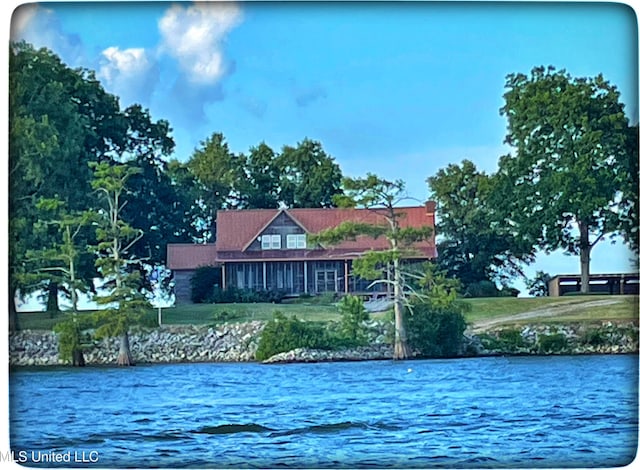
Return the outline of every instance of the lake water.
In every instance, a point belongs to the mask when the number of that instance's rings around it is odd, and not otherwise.
[[[292,467],[334,468],[339,467],[453,467],[457,468],[534,467],[610,467],[628,464],[635,458],[638,436],[638,356],[568,356],[274,365],[246,364],[185,364],[142,366],[132,368],[22,369],[10,373],[10,437],[15,459],[28,466],[61,467],[196,467],[203,468]]]

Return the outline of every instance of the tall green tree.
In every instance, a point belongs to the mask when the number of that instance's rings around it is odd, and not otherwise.
[[[629,126],[627,134],[626,145],[627,153],[623,163],[621,170],[627,174],[626,189],[622,192],[628,196],[620,199],[620,207],[621,229],[625,239],[633,251],[638,254],[640,246],[640,228],[638,198],[640,173],[639,164],[640,161],[638,153],[640,146],[638,123],[633,126]]]
[[[25,251],[42,246],[49,246],[61,240],[57,231],[35,233],[33,228],[41,216],[36,207],[37,200],[55,198],[63,201],[69,211],[80,211],[93,204],[90,183],[92,177],[87,163],[109,158],[123,149],[126,136],[126,123],[119,110],[117,98],[105,92],[92,71],[81,69],[70,69],[57,56],[47,49],[35,49],[27,43],[11,43],[9,54],[9,199],[10,223],[9,227],[10,259],[10,312],[16,310],[12,300],[19,289],[23,295],[25,286],[18,285],[20,277],[13,275],[24,270]],[[53,302],[52,308],[57,309],[57,291],[52,288],[50,297]],[[57,283],[48,282],[49,289]]]
[[[96,231],[98,242],[96,249],[97,256],[96,265],[104,281],[102,288],[107,294],[99,294],[94,297],[95,302],[104,308],[95,312],[95,318],[98,325],[96,337],[111,337],[116,336],[120,338],[119,354],[117,360],[118,365],[128,366],[133,364],[129,341],[129,326],[139,320],[150,306],[141,288],[143,277],[139,270],[131,270],[130,266],[140,264],[130,253],[132,248],[143,236],[142,231],[131,226],[122,219],[122,211],[127,203],[127,181],[140,170],[124,164],[102,162],[98,164],[92,164],[95,174],[92,186],[99,195],[103,203],[102,209],[97,212],[99,219]]]
[[[279,180],[278,155],[265,143],[263,142],[258,145],[250,148],[248,155],[242,157],[243,161],[241,163],[244,168],[245,174],[244,186],[240,180],[239,192],[241,193],[243,201],[243,208],[256,209],[278,208],[280,187]]]
[[[285,146],[277,160],[277,166],[280,173],[280,182],[279,201],[290,208],[333,207],[333,197],[342,193],[341,185],[342,173],[338,165],[331,156],[326,153],[319,142],[308,139],[305,139],[295,147]]]
[[[25,284],[31,284],[40,285],[44,282],[54,282],[60,287],[60,291],[71,301],[71,311],[78,312],[78,294],[91,292],[90,280],[80,277],[78,273],[83,262],[92,257],[87,250],[87,238],[85,234],[91,219],[88,213],[69,213],[64,207],[64,203],[56,199],[40,199],[36,205],[42,215],[49,215],[46,219],[38,221],[36,225],[46,230],[52,227],[60,233],[60,241],[56,241],[50,246],[27,251],[26,258],[32,265],[26,274]]]
[[[607,235],[620,229],[620,206],[617,202],[634,196],[625,192],[628,174],[622,170],[627,157],[627,136],[628,122],[618,90],[600,75],[593,78],[573,78],[566,71],[548,67],[535,67],[528,76],[520,73],[507,75],[505,101],[501,114],[507,118],[508,127],[505,141],[515,149],[515,155],[502,156],[499,163],[500,186],[510,219],[518,232],[536,240],[539,247],[547,251],[562,249],[568,254],[580,255],[581,292],[588,293],[591,249]]]
[[[334,228],[323,231],[311,237],[311,241],[323,244],[337,244],[345,240],[361,236],[368,236],[373,238],[384,237],[388,243],[388,249],[380,251],[369,251],[353,262],[353,273],[362,278],[389,285],[393,292],[394,322],[395,328],[394,359],[406,359],[411,355],[404,323],[404,311],[409,299],[408,282],[402,267],[402,262],[416,253],[412,246],[416,243],[427,239],[432,233],[432,227],[402,227],[401,222],[405,215],[399,204],[406,200],[405,185],[401,180],[389,181],[369,173],[365,178],[343,178],[344,194],[336,196],[333,201],[340,207],[361,207],[380,215],[384,223],[380,224],[347,221]]]
[[[474,163],[465,159],[460,165],[450,164],[427,179],[428,186],[436,203],[438,219],[437,224],[437,233],[443,238],[438,244],[438,264],[451,276],[458,279],[464,289],[474,284],[484,281],[507,283],[511,277],[522,274],[520,267],[521,262],[527,263],[533,259],[533,244],[517,234],[513,228],[504,221],[493,200],[495,178],[477,169]]]
[[[122,218],[133,226],[142,230],[144,234],[140,241],[131,247],[131,254],[148,265],[166,265],[166,247],[167,243],[191,242],[195,233],[191,211],[193,202],[184,197],[182,192],[189,189],[174,183],[167,159],[174,149],[175,145],[168,122],[163,120],[153,121],[148,110],[144,109],[139,105],[133,105],[124,110],[124,116],[128,125],[125,151],[120,160],[139,170],[128,179],[128,204],[123,208]]]
[[[62,358],[71,362],[73,366],[85,366],[83,351],[82,331],[87,327],[86,320],[78,315],[79,293],[89,293],[92,289],[91,280],[84,279],[78,275],[82,261],[88,257],[88,253],[85,234],[92,219],[91,213],[70,213],[66,211],[62,202],[55,199],[41,199],[38,203],[38,208],[42,214],[49,214],[51,218],[39,222],[38,225],[53,226],[60,232],[62,241],[56,243],[52,246],[27,252],[27,259],[34,262],[36,267],[26,274],[26,284],[31,279],[33,283],[38,284],[43,280],[50,283],[54,282],[60,287],[60,291],[71,301],[71,310],[64,319],[56,324],[55,330],[59,334],[60,352]]]
[[[218,210],[225,208],[235,208],[240,204],[241,196],[235,189],[243,177],[241,163],[236,155],[231,152],[222,133],[214,133],[202,143],[200,148],[196,149],[186,165],[195,180],[198,200],[206,215],[202,223],[209,230],[205,235],[206,239],[215,241],[216,214]]]

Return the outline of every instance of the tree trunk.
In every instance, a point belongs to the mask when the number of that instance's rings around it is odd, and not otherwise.
[[[394,260],[393,275],[394,280],[393,284],[394,288],[394,314],[395,332],[394,351],[393,360],[401,360],[409,358],[410,354],[410,350],[407,343],[403,315],[403,308],[401,298],[401,282],[399,272],[399,264],[398,260]]]
[[[51,281],[48,285],[48,290],[46,311],[49,313],[50,318],[53,318],[55,314],[60,311],[58,297],[58,283]]]
[[[121,366],[133,366],[134,364],[130,350],[129,339],[128,333],[126,330],[120,337],[120,346],[117,364]]]
[[[85,361],[83,353],[84,352],[80,349],[75,349],[72,354],[72,365],[75,367],[84,367],[85,365]]]
[[[589,288],[590,270],[590,253],[592,247],[589,240],[589,235],[588,226],[583,223],[579,223],[580,235],[580,259],[581,281],[580,292],[583,294],[588,294],[590,290]]]
[[[11,292],[9,296],[9,332],[15,332],[19,330],[19,324],[18,315],[15,302],[15,292]]]

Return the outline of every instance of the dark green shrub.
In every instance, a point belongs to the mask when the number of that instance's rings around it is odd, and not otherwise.
[[[600,329],[596,329],[594,330],[590,330],[586,332],[582,339],[582,343],[586,345],[594,346],[595,347],[605,345],[607,342],[606,333]]]
[[[481,281],[477,282],[467,285],[464,294],[465,297],[477,298],[482,297],[496,297],[500,296],[500,292],[497,288],[493,282],[486,280]]]
[[[424,357],[452,357],[458,355],[463,343],[463,334],[466,328],[466,322],[463,315],[463,306],[458,302],[452,303],[445,307],[437,308],[427,301],[415,304],[405,316],[405,327],[410,347]]]
[[[543,297],[549,295],[548,283],[551,278],[549,274],[543,271],[537,271],[535,276],[532,280],[527,280],[526,286],[529,290],[529,294],[536,297]]]
[[[261,335],[256,354],[256,359],[260,361],[267,359],[276,354],[299,348],[322,349],[332,349],[335,343],[322,324],[301,321],[295,316],[288,318],[280,312],[274,312],[274,318],[267,323]]]
[[[516,288],[510,287],[503,287],[499,292],[498,296],[501,297],[518,297],[520,290]]]
[[[542,353],[552,353],[561,352],[568,347],[568,341],[566,337],[562,334],[558,333],[554,333],[546,335],[538,335],[538,351]]]
[[[286,296],[286,291],[282,290],[269,290],[265,291],[261,290],[244,289],[240,290],[232,286],[224,290],[218,287],[213,288],[205,300],[208,303],[281,303]]]
[[[221,281],[221,269],[213,266],[203,266],[196,269],[191,279],[191,300],[195,303],[204,303],[209,302],[209,299],[215,287],[220,285]]]
[[[340,330],[340,334],[355,345],[362,345],[366,343],[367,337],[367,332],[363,322],[369,320],[369,314],[365,309],[363,300],[359,297],[350,295],[345,295],[338,304],[338,309],[341,315]]]
[[[498,332],[497,336],[499,342],[502,346],[502,350],[504,350],[507,352],[515,352],[517,349],[526,347],[527,345],[519,329],[506,329]]]
[[[515,353],[524,348],[530,348],[533,344],[525,340],[521,334],[520,330],[516,328],[508,328],[496,332],[492,334],[485,334],[479,335],[481,341],[485,349],[507,353]]]

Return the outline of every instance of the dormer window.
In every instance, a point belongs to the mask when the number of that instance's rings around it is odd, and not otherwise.
[[[287,249],[306,249],[306,234],[287,234]]]
[[[264,250],[270,250],[281,249],[281,235],[277,234],[270,235],[262,235],[261,240],[261,248]]]

